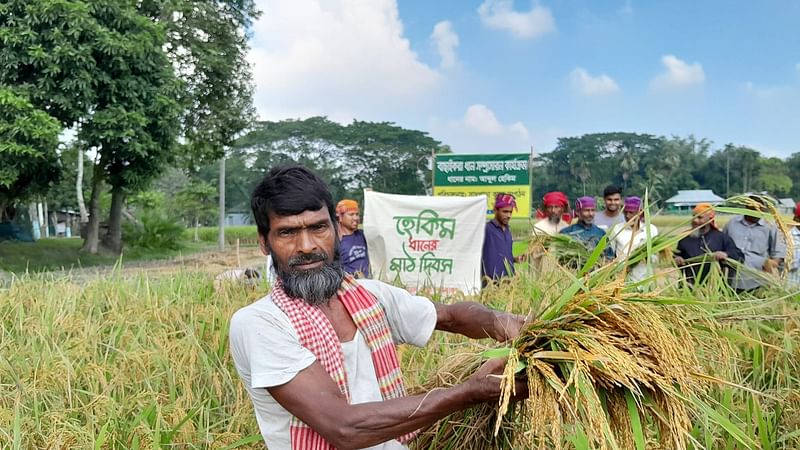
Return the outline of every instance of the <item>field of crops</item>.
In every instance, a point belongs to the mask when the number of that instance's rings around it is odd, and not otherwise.
[[[168,273],[118,274],[87,282],[41,275],[19,278],[0,294],[0,449],[120,448],[263,448],[251,404],[232,367],[227,344],[227,323],[234,310],[263,295],[269,288],[229,285],[221,292],[215,292],[211,274],[186,270]],[[714,323],[714,335],[725,341],[724,354],[711,355],[706,345],[684,349],[721,380],[710,383],[706,408],[693,413],[689,448],[738,449],[748,448],[777,449],[800,448],[800,295],[776,284],[755,297],[737,297],[724,288],[718,274],[706,287],[690,290],[674,282],[674,270],[665,265],[659,276],[659,296],[647,300],[707,334],[709,323]],[[575,288],[580,294],[580,281],[558,267],[544,276],[525,266],[515,278],[484,292],[479,300],[498,309],[537,314]],[[437,332],[426,349],[403,348],[402,355],[404,373],[411,388],[441,379],[440,368],[458,355],[473,355],[488,349],[489,342],[474,342]],[[636,446],[620,448],[664,448],[656,424],[645,421],[633,425]],[[579,424],[565,427],[562,441],[543,448],[597,448],[586,437],[589,431]],[[427,448],[446,447],[435,439]],[[460,448],[475,448],[462,441]]]

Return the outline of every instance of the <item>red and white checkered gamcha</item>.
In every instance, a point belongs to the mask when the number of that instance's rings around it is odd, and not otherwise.
[[[369,291],[358,284],[352,276],[347,274],[337,294],[338,298],[348,312],[369,346],[382,397],[385,400],[401,397],[406,394],[399,362],[384,308]],[[272,292],[272,300],[288,317],[298,334],[301,345],[312,352],[338,386],[350,403],[350,396],[344,364],[344,357],[341,344],[333,327],[327,317],[318,307],[310,305],[302,299],[292,298],[285,293],[281,280],[278,278]],[[333,446],[311,428],[296,417],[292,417],[290,429],[292,450],[333,450]],[[405,443],[415,436],[414,432],[397,439]]]

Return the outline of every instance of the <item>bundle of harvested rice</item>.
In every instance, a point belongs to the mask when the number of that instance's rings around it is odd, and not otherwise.
[[[584,437],[586,448],[613,449],[651,449],[656,441],[660,449],[686,449],[694,414],[707,409],[704,400],[709,381],[716,379],[709,373],[709,367],[723,367],[726,353],[725,343],[691,324],[686,317],[687,307],[670,307],[671,299],[659,299],[659,293],[626,292],[620,281],[602,282],[589,290],[579,278],[542,312],[529,322],[510,348],[486,353],[482,356],[508,355],[508,362],[503,380],[504,396],[499,405],[483,405],[449,416],[425,430],[413,445],[415,449],[492,449],[561,448],[567,435]],[[471,354],[449,359],[449,363],[425,389],[455,384],[467,378],[482,362],[481,355]],[[511,404],[513,378],[521,375],[527,376],[529,400]],[[597,284],[606,274],[600,273],[585,281]],[[702,318],[705,331],[714,328],[714,323]],[[702,365],[698,349],[708,358]]]
[[[498,405],[480,405],[441,420],[424,430],[413,444],[413,449],[494,449],[561,448],[568,443],[574,448],[613,449],[680,449],[705,447],[690,436],[694,423],[699,421],[722,430],[744,448],[758,448],[758,444],[729,420],[710,396],[712,385],[735,385],[726,381],[731,361],[728,341],[718,331],[719,325],[702,300],[695,299],[688,291],[651,280],[625,285],[626,270],[660,252],[668,252],[692,230],[676,229],[653,238],[622,260],[594,269],[607,243],[605,239],[588,255],[557,238],[537,242],[546,257],[562,250],[568,259],[579,255],[583,263],[576,275],[564,267],[556,267],[561,280],[553,282],[549,291],[555,297],[516,298],[512,301],[532,305],[531,318],[511,347],[447,358],[445,365],[422,390],[464,382],[487,357],[506,356],[508,360],[502,383],[504,394]],[[530,398],[520,402],[511,402],[515,377],[526,376]],[[750,206],[747,199],[721,208],[731,213],[749,212],[739,206]],[[776,211],[758,211],[761,216],[774,218],[785,233],[785,229]],[[721,291],[725,291],[723,274],[718,269],[712,278]],[[523,273],[510,293],[526,293]],[[663,259],[672,272],[679,273],[668,258]],[[648,284],[649,292],[642,292],[642,285]],[[645,213],[645,223],[649,225],[649,215]]]
[[[592,253],[585,244],[567,235],[561,234],[555,235],[536,235],[531,238],[526,253],[535,260],[547,253],[554,255],[560,265],[569,268],[578,268],[583,266],[590,257]]]

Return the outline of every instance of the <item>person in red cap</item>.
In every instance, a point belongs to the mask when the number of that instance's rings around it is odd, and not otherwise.
[[[793,256],[789,270],[788,278],[790,283],[791,283],[796,287],[800,287],[800,201],[796,205],[793,219],[795,223],[791,228],[790,234],[793,246]]]
[[[567,196],[561,192],[556,191],[545,194],[543,198],[543,203],[547,217],[537,221],[534,225],[534,234],[556,235],[570,224],[563,220],[563,216],[569,204]]]

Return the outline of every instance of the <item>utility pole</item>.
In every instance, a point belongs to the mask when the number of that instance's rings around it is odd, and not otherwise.
[[[224,152],[219,164],[219,214],[218,237],[219,250],[222,251],[225,249],[225,220],[226,216],[225,211],[225,183],[226,161]]]

